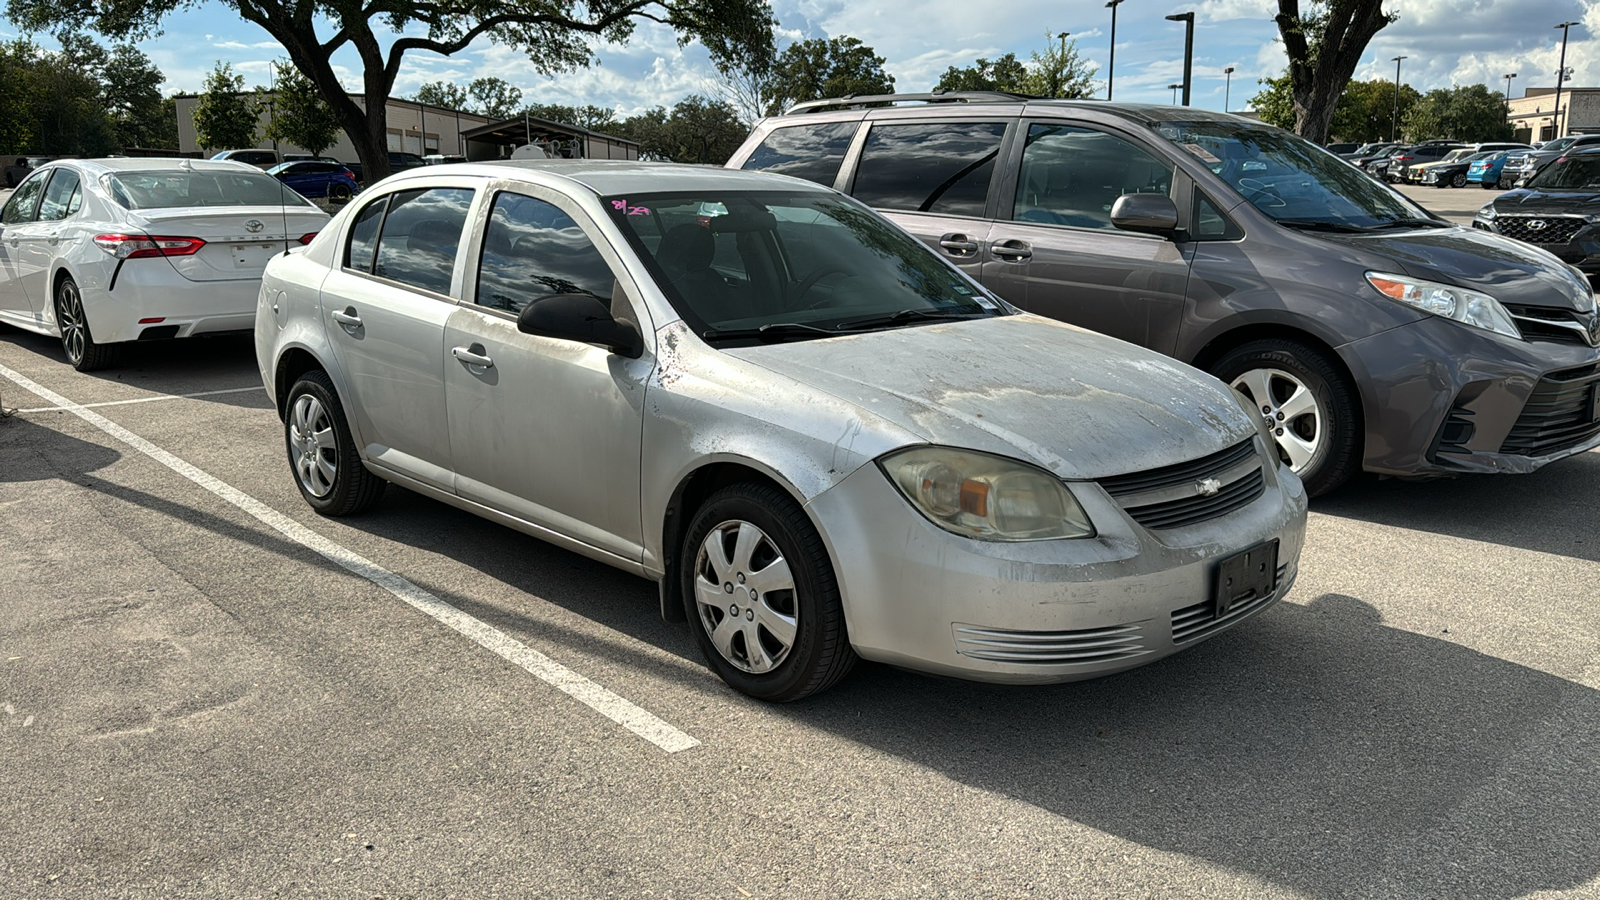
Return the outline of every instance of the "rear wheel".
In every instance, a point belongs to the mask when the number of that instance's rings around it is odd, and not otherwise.
[[[1305,483],[1308,493],[1315,496],[1337,489],[1354,475],[1359,466],[1360,427],[1355,393],[1347,384],[1339,367],[1321,352],[1301,342],[1283,339],[1271,339],[1249,342],[1225,354],[1212,368],[1213,373],[1249,398],[1270,429],[1279,456]]]
[[[83,307],[81,293],[71,277],[61,278],[56,290],[56,307],[57,323],[65,356],[77,371],[92,371],[105,368],[113,364],[119,355],[120,347],[114,344],[108,345],[95,343]]]
[[[1499,181],[1492,181],[1485,179],[1480,182],[1481,187],[1487,190],[1496,190],[1500,188],[1500,184]]]
[[[352,191],[348,185],[336,182],[329,185],[327,192],[327,196],[331,203],[344,203],[349,201],[352,195]]]
[[[1450,186],[1454,188],[1462,188],[1466,186],[1467,182],[1467,177],[1465,173],[1457,173],[1450,179]]]
[[[352,515],[365,511],[381,498],[387,483],[366,469],[360,460],[339,399],[328,376],[318,369],[304,374],[293,386],[288,397],[285,424],[286,449],[297,486],[306,502],[320,514],[333,517]]]

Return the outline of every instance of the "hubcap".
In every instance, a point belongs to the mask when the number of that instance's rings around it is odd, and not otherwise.
[[[1252,369],[1235,378],[1231,385],[1253,401],[1276,444],[1280,458],[1298,473],[1314,458],[1323,441],[1323,413],[1310,389],[1295,375],[1280,369]]]
[[[79,362],[83,357],[87,335],[85,329],[81,300],[74,284],[70,281],[64,281],[59,289],[58,312],[58,323],[64,350],[69,360],[74,363]]]
[[[730,520],[712,529],[703,542],[695,562],[695,596],[700,621],[720,655],[738,669],[754,674],[770,672],[785,660],[797,637],[798,613],[794,580],[788,564],[774,542],[758,527],[746,521]]]
[[[292,466],[302,487],[313,496],[320,498],[331,492],[337,472],[337,447],[331,420],[325,407],[317,398],[309,394],[303,394],[296,399],[291,409],[287,429],[289,453]]]

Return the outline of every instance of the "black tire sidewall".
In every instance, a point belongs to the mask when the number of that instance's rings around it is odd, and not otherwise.
[[[1212,374],[1230,385],[1239,375],[1254,369],[1275,368],[1294,374],[1311,391],[1320,409],[1324,433],[1322,442],[1312,460],[1299,474],[1309,494],[1315,496],[1331,491],[1345,483],[1359,467],[1360,424],[1356,407],[1357,395],[1345,381],[1336,365],[1315,349],[1292,340],[1271,339],[1250,342],[1226,353],[1211,367]]]

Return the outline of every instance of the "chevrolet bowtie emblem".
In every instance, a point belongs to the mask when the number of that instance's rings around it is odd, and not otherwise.
[[[1214,496],[1220,491],[1223,486],[1220,480],[1213,478],[1207,478],[1195,484],[1196,493],[1201,496]]]

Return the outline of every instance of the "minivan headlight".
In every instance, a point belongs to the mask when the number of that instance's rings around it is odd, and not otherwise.
[[[1367,271],[1366,277],[1375,289],[1385,296],[1425,312],[1498,333],[1520,340],[1522,336],[1501,304],[1492,296],[1451,285],[1420,280],[1404,276]]]
[[[1034,465],[984,453],[934,446],[919,446],[889,454],[879,460],[880,467],[908,501],[934,524],[955,534],[987,541],[1028,541],[1094,537],[1096,532],[1083,509],[1059,479]]]

